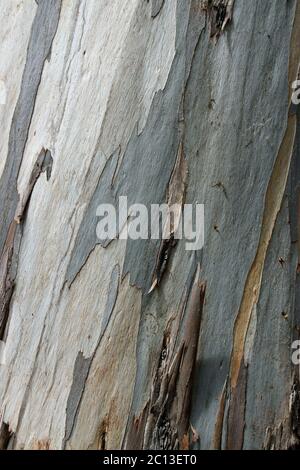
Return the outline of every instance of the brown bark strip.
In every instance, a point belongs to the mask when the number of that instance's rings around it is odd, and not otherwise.
[[[245,419],[246,398],[247,380],[247,367],[243,364],[239,372],[238,382],[236,386],[231,391],[228,419],[227,446],[227,450],[242,450],[244,437]]]
[[[106,450],[107,444],[107,434],[109,426],[109,418],[106,416],[104,420],[102,421],[99,429],[97,435],[97,449],[100,450]]]
[[[7,423],[2,422],[1,426],[0,427],[0,450],[6,450],[9,444],[9,442],[12,436],[12,432],[10,431],[9,426]]]
[[[275,428],[269,427],[266,429],[265,442],[264,440],[263,450],[279,450],[283,448],[282,443],[283,426],[281,422],[278,427],[277,425]]]
[[[51,442],[48,440],[39,440],[33,443],[33,450],[43,451],[45,450],[49,450],[50,448]]]
[[[29,182],[23,197],[19,199],[19,202],[16,210],[15,219],[18,224],[21,222],[25,214],[35,185],[40,175],[46,171],[47,181],[50,179],[52,171],[53,159],[50,151],[46,149],[42,148],[40,153],[33,168]]]
[[[14,250],[14,243],[17,226],[16,222],[13,220],[9,228],[8,234],[3,250],[0,260],[0,340],[2,340],[4,336],[5,328],[7,322],[10,302],[13,294],[14,286],[15,279],[12,273],[12,261]]]
[[[125,449],[132,450],[138,450],[143,449],[143,445],[145,437],[145,430],[147,422],[147,419],[149,415],[149,403],[148,401],[139,417],[133,417],[131,425],[130,425],[126,439]]]
[[[134,432],[130,429],[128,435],[144,436],[143,445],[140,440],[133,441],[132,437],[126,441],[126,449],[133,445],[148,449],[187,449],[190,445],[189,435],[190,431],[190,409],[194,369],[196,360],[201,320],[205,296],[206,285],[199,281],[200,269],[198,265],[189,297],[184,308],[184,316],[180,311],[178,320],[171,318],[166,328],[162,344],[159,362],[154,376],[149,409],[147,405],[143,413],[147,413],[146,420],[144,415],[133,423]],[[178,332],[183,323],[183,333]]]
[[[169,183],[167,193],[167,202],[170,212],[167,218],[165,227],[163,227],[163,239],[158,253],[151,287],[149,293],[153,291],[155,287],[159,286],[167,266],[168,261],[172,250],[176,244],[176,241],[174,237],[179,226],[182,212],[177,210],[183,206],[185,197],[188,173],[187,164],[184,154],[183,145],[181,141],[178,150],[176,162]],[[176,204],[176,208],[171,217],[171,212]]]
[[[222,444],[223,427],[224,423],[224,418],[226,406],[227,390],[228,381],[226,380],[220,397],[219,406],[214,432],[212,443],[212,449],[215,450],[221,450]]]

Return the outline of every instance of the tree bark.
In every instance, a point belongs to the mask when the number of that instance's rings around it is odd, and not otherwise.
[[[0,221],[0,338],[3,351],[0,369],[0,448],[19,449],[287,449],[300,447],[300,403],[299,370],[292,362],[291,345],[300,335],[299,227],[300,149],[299,107],[292,105],[292,83],[298,78],[300,58],[300,0],[25,0],[1,1],[0,56]],[[117,206],[121,196],[127,196],[129,206],[136,204],[205,204],[205,238],[202,250],[187,251],[185,240],[114,240],[107,244],[97,238],[97,208],[101,203]]]

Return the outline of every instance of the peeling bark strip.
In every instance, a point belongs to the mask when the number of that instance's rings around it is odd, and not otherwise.
[[[104,420],[102,421],[97,434],[97,449],[100,450],[106,450],[107,445],[107,435],[109,427],[109,417],[106,416]]]
[[[30,179],[24,195],[20,199],[16,211],[15,217],[15,221],[19,224],[23,219],[25,215],[35,184],[42,173],[46,172],[47,182],[50,179],[52,171],[53,159],[50,151],[43,148],[39,155],[32,171]]]
[[[178,205],[176,206],[178,209],[183,207],[185,197],[188,173],[187,164],[184,154],[182,141],[180,143],[178,150],[177,157],[173,172],[171,176],[167,192],[167,204],[170,210],[167,218],[165,227],[163,227],[163,237],[157,257],[152,285],[149,293],[153,291],[154,288],[160,284],[173,248],[176,244],[176,240],[174,237],[181,221],[181,211],[178,212],[174,211],[171,218],[172,206]]]
[[[14,217],[19,198],[17,188],[17,180],[26,144],[36,99],[45,61],[49,56],[52,44],[57,28],[60,14],[61,0],[40,0],[38,4],[36,15],[32,27],[30,39],[27,52],[26,62],[22,78],[21,88],[20,92],[12,120],[9,138],[8,149],[8,153],[0,182],[0,207],[1,219],[0,242],[0,253],[2,253],[3,249],[10,225]]]
[[[229,410],[227,428],[227,450],[241,450],[243,447],[244,436],[245,420],[246,395],[247,385],[247,367],[243,364],[239,372],[238,383],[236,387],[231,390]]]
[[[300,388],[298,376],[298,372],[296,372],[293,378],[293,382],[290,396],[288,412],[281,422],[274,426],[270,426],[266,429],[265,440],[263,446],[264,450],[300,450]]]
[[[226,380],[220,397],[218,414],[217,415],[214,433],[212,444],[212,449],[215,450],[221,450],[222,444],[223,430],[224,420],[226,405],[227,393],[227,389],[228,381]]]
[[[196,46],[193,40],[189,46],[185,31],[190,28],[188,18],[191,2],[183,2],[179,1],[176,10],[176,47],[177,53],[174,58],[165,87],[154,95],[149,112],[146,126],[139,135],[134,128],[123,156],[118,164],[119,157],[117,153],[108,160],[92,197],[87,205],[74,245],[66,276],[68,284],[72,283],[97,244],[106,245],[97,238],[95,228],[98,222],[96,214],[96,210],[100,203],[108,203],[118,207],[118,198],[122,195],[128,196],[128,207],[135,203],[144,204],[149,210],[151,204],[160,204],[165,203],[166,193],[175,164],[181,137],[181,133],[178,125],[182,112],[182,93],[186,85],[188,73],[193,59],[193,50]],[[152,240],[134,240],[128,239],[122,277],[130,273],[130,283],[143,290],[144,295],[151,289],[160,245]],[[101,142],[101,134],[97,142]],[[201,21],[198,26],[202,29]]]
[[[4,335],[5,327],[7,322],[9,311],[10,302],[12,297],[13,292],[15,283],[15,276],[12,271],[14,248],[15,237],[17,229],[17,224],[14,220],[10,226],[7,237],[0,260],[0,340],[2,340]]]
[[[263,450],[281,450],[283,449],[282,444],[282,440],[283,426],[281,422],[278,427],[277,425],[275,428],[269,427],[266,430],[265,441],[263,446]]]
[[[234,4],[234,0],[201,0],[201,6],[202,10],[206,11],[208,16],[210,20],[211,30],[211,37],[218,38],[225,29],[227,25],[232,19]]]
[[[9,442],[12,436],[12,432],[10,431],[9,426],[7,423],[2,422],[1,426],[0,427],[0,450],[5,450],[8,448]]]
[[[72,386],[69,394],[66,412],[65,439],[64,437],[63,449],[65,448],[66,442],[70,439],[74,425],[76,416],[80,402],[83,392],[90,368],[92,360],[92,358],[85,358],[81,352],[79,352],[76,359],[74,367]]]
[[[0,338],[3,338],[9,311],[9,307],[13,292],[16,273],[16,268],[20,241],[15,236],[21,237],[21,231],[17,226],[20,222],[25,211],[35,184],[41,172],[46,170],[49,179],[51,172],[52,158],[49,152],[42,151],[34,168],[24,199],[20,201],[17,188],[17,180],[25,149],[29,130],[34,109],[36,97],[42,74],[45,60],[49,57],[53,40],[58,26],[61,4],[61,0],[40,0],[32,27],[25,66],[22,78],[21,89],[12,120],[8,146],[8,153],[0,182],[0,211],[1,215],[0,248]]]
[[[125,437],[125,449],[130,450],[140,450],[144,448],[145,431],[148,418],[149,420],[149,413],[150,401],[148,401],[142,411],[138,417],[134,417],[128,429],[127,434]]]
[[[189,298],[185,306],[185,312],[179,312],[176,321],[172,317],[167,326],[163,339],[160,356],[153,382],[150,400],[143,411],[140,418],[134,418],[128,433],[128,437],[126,441],[126,449],[141,448],[141,439],[143,435],[143,449],[188,449],[190,445],[190,411],[193,377],[196,358],[206,285],[199,282],[200,266],[198,266]],[[183,334],[179,333],[183,322]]]
[[[23,220],[35,185],[41,173],[47,171],[47,179],[50,179],[53,159],[49,150],[42,149],[35,164],[27,187],[23,199],[20,199],[14,218],[9,227],[8,233],[0,259],[0,340],[3,338],[9,314],[9,308],[15,285],[20,245],[22,234],[22,228],[19,226]]]

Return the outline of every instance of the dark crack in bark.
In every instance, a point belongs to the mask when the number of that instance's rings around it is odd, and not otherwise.
[[[209,19],[211,30],[210,34],[212,38],[218,39],[220,35],[225,29],[227,25],[232,19],[234,4],[234,0],[201,0],[201,7],[206,13]]]
[[[10,429],[8,424],[4,422],[3,421],[0,427],[0,450],[5,450],[8,448],[11,437],[12,439],[13,434]]]
[[[152,0],[152,5],[151,16],[153,19],[157,17],[161,11],[164,5],[165,1],[166,0]]]

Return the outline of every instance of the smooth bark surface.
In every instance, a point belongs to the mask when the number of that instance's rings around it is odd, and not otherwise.
[[[300,335],[299,259],[300,109],[291,104],[292,82],[298,78],[300,58],[300,0],[0,0],[0,339],[5,346],[5,359],[0,366],[0,447],[16,449],[286,449],[300,446],[300,403],[299,370],[292,363],[291,344]],[[205,204],[205,242],[202,250],[187,251],[185,241],[121,240],[105,243],[97,238],[97,207],[105,202],[118,207],[119,196],[127,196],[129,204]]]

